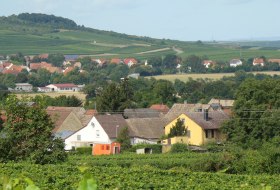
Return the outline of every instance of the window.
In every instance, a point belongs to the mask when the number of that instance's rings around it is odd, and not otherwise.
[[[77,135],[77,140],[80,141],[81,141],[81,135]]]
[[[94,122],[91,122],[91,125],[94,129],[95,125]]]
[[[190,138],[191,138],[191,131],[189,130],[187,130],[187,137]]]
[[[106,145],[106,150],[110,150],[110,146],[108,145]]]
[[[101,147],[101,150],[105,150],[103,149],[105,148],[103,144]]]
[[[215,133],[214,129],[209,129],[211,130],[205,130],[205,137],[208,138],[214,138],[215,137]]]
[[[215,136],[214,130],[212,128],[211,133],[211,137],[214,138]]]
[[[99,138],[100,136],[100,131],[98,130],[96,130],[96,138]]]

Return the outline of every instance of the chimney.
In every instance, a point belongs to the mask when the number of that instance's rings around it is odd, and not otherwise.
[[[209,119],[208,113],[208,109],[204,109],[203,112],[203,116],[205,121],[208,121]]]

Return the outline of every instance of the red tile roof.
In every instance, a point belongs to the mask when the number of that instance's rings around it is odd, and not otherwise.
[[[126,65],[130,62],[133,62],[135,65],[137,62],[138,61],[134,58],[126,58],[125,60],[124,58],[124,62]]]
[[[268,62],[275,63],[279,63],[280,65],[280,59],[268,59]]]
[[[38,55],[39,58],[44,59],[48,59],[49,54],[42,54]]]
[[[110,62],[110,63],[117,64],[121,63],[123,61],[121,59],[117,58],[112,58]]]
[[[150,109],[156,110],[165,114],[169,111],[169,107],[167,105],[161,104],[155,104],[151,106]]]

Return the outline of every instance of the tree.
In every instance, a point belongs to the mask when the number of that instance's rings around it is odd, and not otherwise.
[[[64,55],[62,54],[58,54],[58,53],[56,54],[50,54],[48,57],[48,62],[52,63],[52,65],[58,67],[62,67],[63,63],[65,59]]]
[[[4,105],[4,109],[6,112],[7,121],[4,123],[4,127],[0,134],[0,161],[8,161],[12,160],[16,161],[23,160],[30,161],[36,164],[45,164],[61,162],[66,160],[67,156],[64,150],[64,144],[61,138],[55,138],[52,132],[54,125],[50,117],[46,112],[44,108],[39,104],[35,106],[28,106],[27,103],[29,99],[19,101],[16,96],[12,95],[7,98]]]
[[[195,55],[191,55],[187,57],[184,61],[182,65],[182,69],[180,69],[184,72],[189,72],[189,71],[197,73],[199,72],[202,73],[206,71],[205,67],[202,63],[202,58],[199,57]]]
[[[174,94],[175,94],[175,90],[173,86],[172,82],[164,80],[158,80],[154,86],[154,87],[153,91],[158,98],[160,102],[165,104],[166,103],[171,102],[171,103],[175,102],[176,98]]]
[[[236,99],[233,110],[233,118],[224,124],[223,130],[228,135],[228,140],[238,144],[245,148],[256,148],[261,147],[262,143],[266,142],[275,137],[280,136],[280,124],[279,120],[280,114],[279,110],[280,106],[280,80],[270,79],[266,79],[262,81],[254,79],[247,79],[240,85],[236,93]]]
[[[118,134],[117,137],[116,142],[119,142],[121,144],[121,148],[122,150],[126,150],[130,148],[131,147],[131,143],[129,134],[129,130],[127,126],[123,128],[122,128]]]
[[[132,99],[133,95],[132,90],[129,83],[128,84],[128,79],[123,80],[120,84],[112,83],[107,86],[97,97],[97,108],[98,112],[107,112],[111,113],[116,112],[122,112],[126,108],[130,108],[132,105]]]
[[[170,133],[168,134],[168,138],[171,138],[177,136],[183,136],[187,134],[187,130],[184,124],[184,120],[183,120],[179,118],[178,118],[175,124],[175,126],[174,124],[170,130]]]

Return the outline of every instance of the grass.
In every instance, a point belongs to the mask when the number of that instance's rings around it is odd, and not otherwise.
[[[0,50],[1,54],[13,54],[19,52],[30,55],[45,53],[81,54],[86,55],[97,55],[106,53],[111,54],[117,54],[117,56],[121,58],[132,57],[142,60],[157,56],[163,56],[169,54],[175,54],[176,52],[172,50],[174,46],[184,51],[180,55],[183,59],[190,55],[206,56],[210,59],[218,61],[228,61],[234,58],[242,58],[246,59],[255,57],[264,56],[268,58],[280,58],[279,49],[280,47],[279,42],[271,42],[239,43],[235,42],[223,43],[207,43],[199,44],[195,42],[187,42],[171,40],[165,40],[160,44],[161,40],[155,39],[150,41],[149,43],[143,39],[137,40],[131,38],[116,36],[110,33],[102,31],[66,30],[62,30],[59,32],[51,32],[52,30],[47,25],[46,27],[29,25],[15,25],[4,23],[0,23]],[[136,53],[159,49],[166,48],[172,48],[161,52],[153,52],[141,55]],[[116,56],[105,56],[111,58]],[[97,44],[93,44],[94,40]]]
[[[224,77],[227,77],[234,76],[234,73],[209,73],[205,74],[183,74],[165,75],[154,76],[152,77],[158,80],[162,79],[164,80],[168,80],[173,82],[177,79],[178,79],[184,82],[188,81],[190,78],[195,79],[203,79],[218,80]],[[258,74],[256,73],[271,75],[280,75],[280,70],[279,72],[275,71],[267,71],[263,72],[253,72],[251,73]],[[152,78],[150,77],[145,77],[148,78]]]
[[[86,94],[85,94],[81,92],[47,92],[45,93],[16,93],[16,96],[19,98],[21,98],[25,96],[34,97],[37,95],[44,95],[49,96],[53,98],[64,95],[67,96],[72,96],[72,95],[76,96],[76,97],[84,102],[85,102],[86,98]]]

